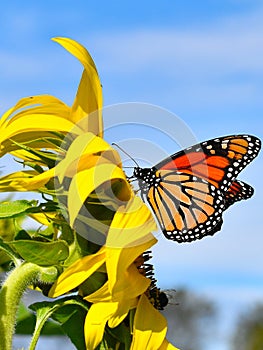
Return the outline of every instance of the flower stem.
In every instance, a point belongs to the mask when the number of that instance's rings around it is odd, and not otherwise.
[[[17,311],[21,298],[27,287],[35,282],[39,276],[42,276],[43,270],[47,270],[46,269],[37,265],[28,262],[24,262],[11,271],[1,288],[0,293],[0,328],[1,350],[12,350],[12,338],[15,330],[16,316]]]
[[[29,350],[35,350],[40,334],[43,327],[49,315],[49,314],[45,317],[44,317],[37,321],[34,332],[31,339],[30,345],[28,349]]]

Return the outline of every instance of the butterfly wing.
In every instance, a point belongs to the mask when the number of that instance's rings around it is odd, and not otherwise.
[[[140,177],[144,184],[148,185],[146,193],[149,202],[158,220],[164,234],[168,238],[179,242],[190,241],[201,238],[207,235],[212,235],[220,229],[223,221],[222,216],[223,211],[236,201],[250,197],[253,193],[253,189],[248,185],[235,180],[237,176],[257,155],[260,149],[260,140],[253,136],[247,135],[234,135],[206,141],[174,154],[156,165],[152,170],[154,179],[150,175]]]
[[[224,199],[225,199],[224,211],[230,206],[234,204],[235,202],[251,198],[254,192],[254,191],[253,187],[252,187],[246,183],[239,180],[235,180],[231,185],[227,191],[226,191]],[[223,222],[222,218],[217,225],[213,227],[213,228],[209,233],[209,235],[213,235],[215,233],[220,230]]]
[[[160,180],[157,186],[151,186],[147,194],[147,199],[158,220],[161,228],[166,238],[174,240],[178,242],[190,242],[194,240],[199,239],[207,235],[211,235],[215,233],[214,229],[216,226],[218,231],[222,224],[222,213],[224,209],[224,199],[219,189],[205,180],[186,173],[179,173],[175,171],[168,171],[164,170],[157,173]]]
[[[246,183],[239,180],[234,180],[231,185],[225,194],[225,210],[230,206],[236,202],[242,200],[251,198],[254,192],[254,191],[253,187],[252,187]]]
[[[205,179],[215,186],[223,191],[227,190],[240,172],[256,157],[261,147],[261,143],[259,139],[253,136],[247,135],[232,135],[229,136],[213,139],[197,144],[177,153],[174,154],[156,165],[155,168],[162,170],[176,170],[180,172],[182,171],[196,176]]]

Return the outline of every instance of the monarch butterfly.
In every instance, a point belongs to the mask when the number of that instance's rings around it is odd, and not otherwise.
[[[211,235],[220,230],[223,222],[222,213],[231,205],[240,200],[250,198],[254,191],[251,186],[236,179],[237,175],[257,156],[261,146],[260,140],[254,136],[246,135],[231,135],[202,142],[172,155],[151,168],[145,168],[135,167],[132,178],[136,178],[143,198],[147,199],[153,211],[166,238],[179,242],[190,242]]]

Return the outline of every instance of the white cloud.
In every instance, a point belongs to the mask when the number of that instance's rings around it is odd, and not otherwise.
[[[145,97],[159,95],[161,103],[170,105],[169,101],[176,99],[177,104],[183,103],[191,97],[192,104],[211,106],[216,100],[226,104],[242,101],[260,101],[262,93],[263,58],[263,25],[262,20],[263,8],[259,8],[257,12],[238,15],[233,17],[221,18],[215,22],[202,23],[185,29],[176,27],[158,28],[142,27],[128,31],[101,31],[98,35],[90,36],[87,43],[87,34],[83,35],[83,40],[79,39],[93,53],[101,75],[103,84],[109,77],[111,91],[106,91],[106,95],[122,97],[122,91],[115,92],[115,88],[120,88],[114,83],[127,78],[136,85],[139,96],[142,88],[146,95]],[[11,50],[2,45],[0,52],[0,73],[1,79],[8,79],[13,86],[15,81],[41,79],[53,75],[68,80],[80,75],[80,67],[68,56],[61,50],[57,49],[53,43],[49,45],[37,40],[37,36],[30,33],[39,33],[41,25],[37,21],[38,15],[33,11],[8,18],[1,26],[6,29],[8,23],[18,35],[17,42],[21,36],[28,39],[23,50]],[[127,84],[127,92],[125,96],[129,95],[129,91],[136,88]],[[26,49],[30,42],[31,48],[29,53]],[[137,83],[142,79],[141,84]]]

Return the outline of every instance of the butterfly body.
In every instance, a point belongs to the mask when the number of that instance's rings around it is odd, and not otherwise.
[[[233,135],[206,141],[183,150],[172,155],[151,168],[145,168],[135,167],[133,176],[138,179],[138,184],[143,197],[146,198],[156,216],[164,235],[169,239],[179,242],[190,242],[208,235],[212,235],[220,229],[223,221],[222,216],[223,211],[237,201],[249,198],[253,195],[253,187],[235,179],[241,170],[256,157],[260,149],[260,140],[253,136],[247,135]]]

